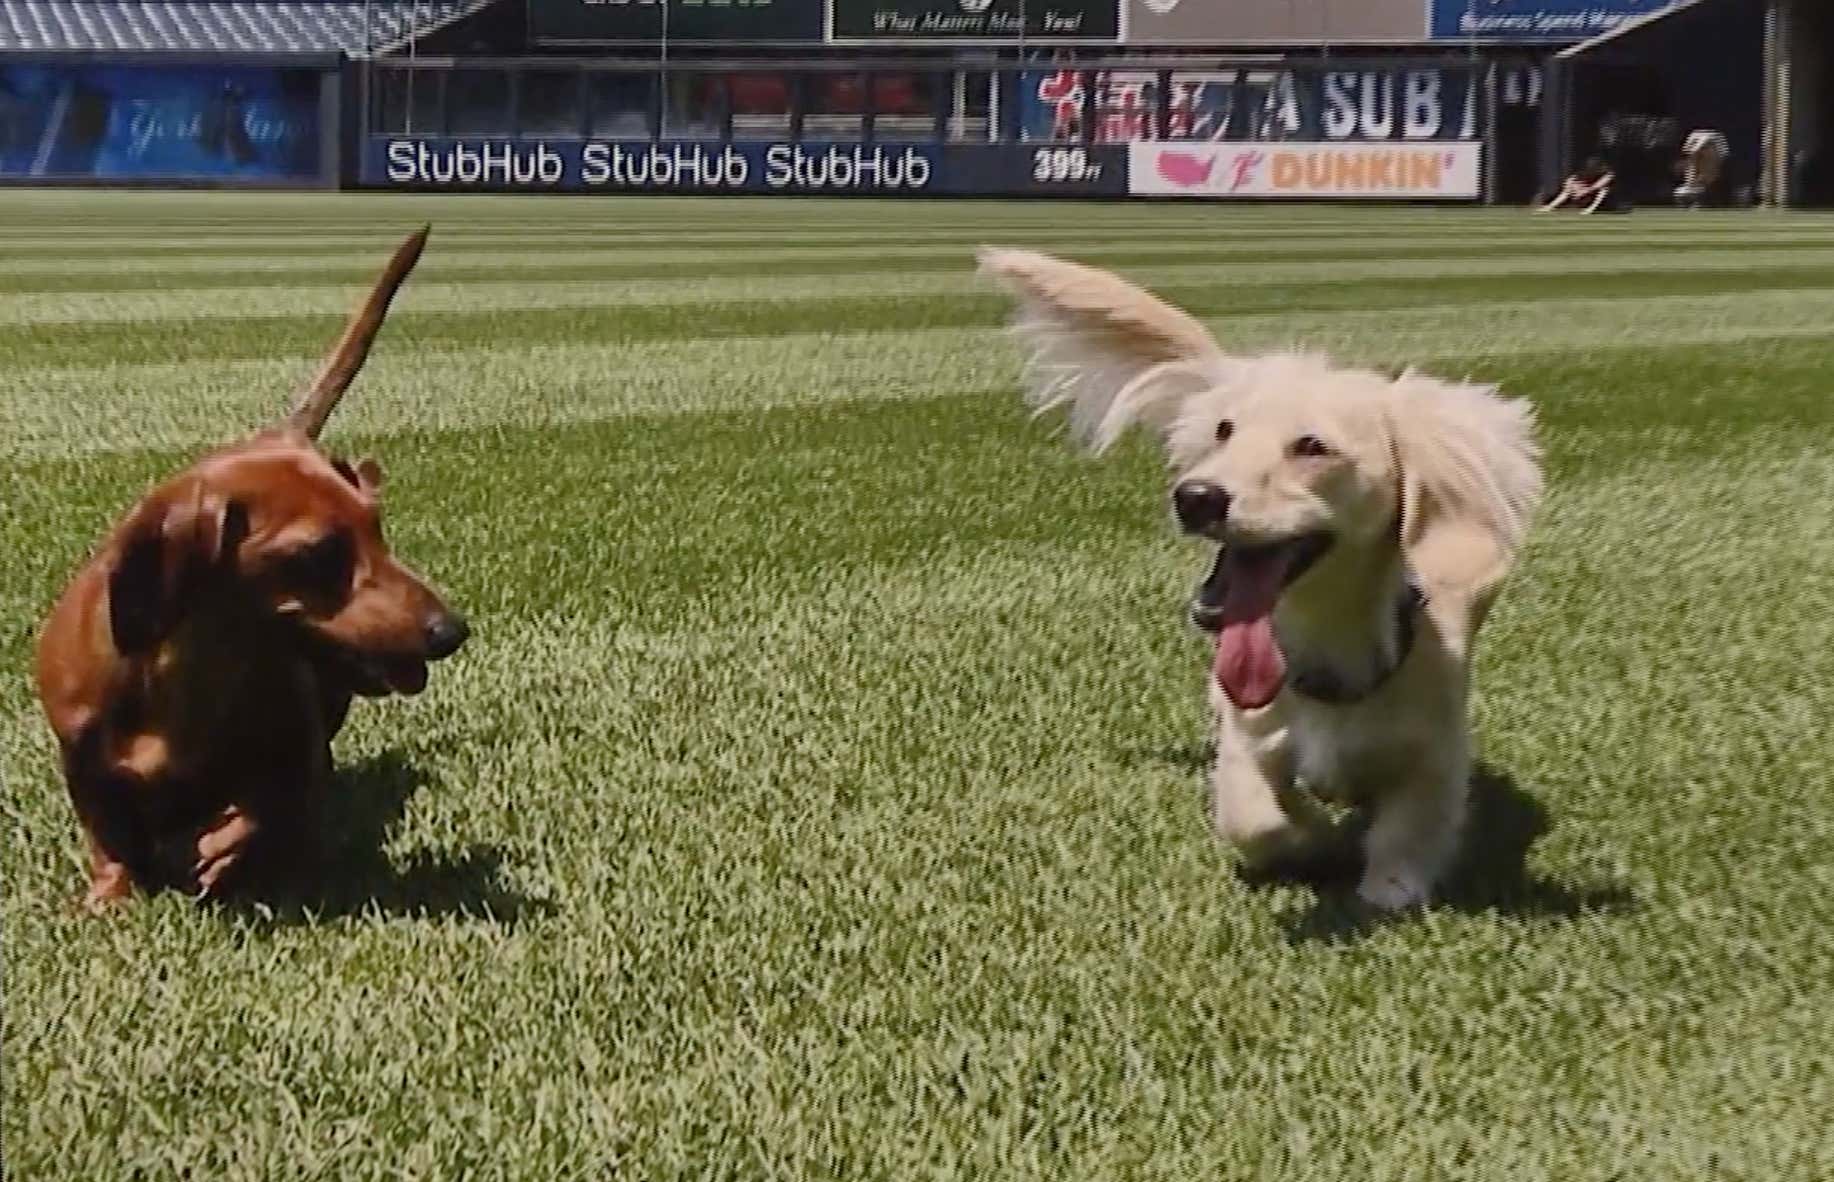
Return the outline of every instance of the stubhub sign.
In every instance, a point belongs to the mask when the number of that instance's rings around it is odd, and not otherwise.
[[[422,189],[468,188],[570,191],[776,192],[909,194],[939,188],[941,148],[929,145],[897,144],[669,141],[564,141],[398,137],[371,137],[366,149],[361,178],[363,184]]]

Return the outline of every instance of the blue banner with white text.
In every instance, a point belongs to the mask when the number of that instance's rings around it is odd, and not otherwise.
[[[1577,42],[1611,31],[1623,22],[1670,7],[1674,0],[1429,0],[1429,35],[1435,39],[1477,39],[1546,42]]]
[[[320,174],[319,72],[307,69],[0,64],[0,178],[59,180],[185,180],[301,182]]]

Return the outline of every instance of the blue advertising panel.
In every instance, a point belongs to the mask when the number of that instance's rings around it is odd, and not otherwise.
[[[1429,35],[1436,39],[1475,39],[1550,42],[1578,42],[1612,30],[1623,22],[1669,7],[1674,0],[1428,0]]]
[[[771,193],[887,196],[990,193],[1092,195],[1124,195],[1127,189],[1125,150],[889,143],[549,140],[372,136],[366,141],[360,176],[363,186],[425,190],[501,190],[579,192]]]
[[[319,72],[294,69],[0,64],[0,179],[302,181],[316,180],[320,173]]]
[[[1018,75],[1021,136],[1028,142],[1080,142],[1120,144],[1157,139],[1158,87],[1165,85],[1165,140],[1341,142],[1403,140],[1471,140],[1480,137],[1482,88],[1476,68],[1457,67],[1282,70],[1268,67],[1207,71],[1144,72],[1060,70]]]

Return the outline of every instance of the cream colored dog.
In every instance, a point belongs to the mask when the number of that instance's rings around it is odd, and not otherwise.
[[[1197,624],[1216,635],[1211,695],[1218,719],[1211,796],[1212,823],[1252,863],[1272,863],[1309,852],[1330,830],[1324,811],[1310,795],[1371,807],[1360,899],[1385,911],[1425,902],[1456,851],[1473,761],[1466,719],[1469,671],[1474,639],[1515,557],[1542,486],[1531,408],[1485,387],[1444,382],[1410,371],[1394,379],[1306,355],[1230,356],[1198,321],[1112,274],[1031,252],[983,249],[980,268],[1018,296],[1016,330],[1029,350],[1028,399],[1041,409],[1067,404],[1076,434],[1099,452],[1137,421],[1159,430],[1177,474],[1171,495],[1182,529],[1222,545],[1192,609]]]

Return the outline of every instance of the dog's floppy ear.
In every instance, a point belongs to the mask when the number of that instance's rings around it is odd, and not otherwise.
[[[1097,452],[1109,447],[1135,420],[1168,427],[1182,397],[1215,384],[1227,359],[1208,330],[1193,317],[1109,272],[1024,250],[984,247],[978,252],[979,272],[998,281],[1018,298],[1018,310],[1012,325],[1027,348],[1027,400],[1041,411],[1067,404],[1073,433]]]
[[[379,463],[372,458],[365,457],[353,463],[339,458],[332,459],[333,466],[346,481],[366,494],[372,497],[379,493],[383,482],[383,474]]]
[[[109,618],[115,648],[129,655],[147,650],[166,637],[183,617],[188,601],[240,542],[247,531],[246,514],[240,506],[206,489],[203,481],[194,479],[146,497],[130,516],[122,531],[117,556],[108,576]]]
[[[360,488],[373,495],[379,492],[383,483],[383,472],[379,462],[372,458],[365,457],[358,460],[354,466]]]
[[[1494,387],[1447,383],[1408,370],[1393,384],[1389,416],[1400,488],[1400,538],[1410,566],[1430,593],[1454,593],[1466,598],[1481,614],[1513,563],[1543,488],[1532,408],[1525,400],[1501,398]]]

